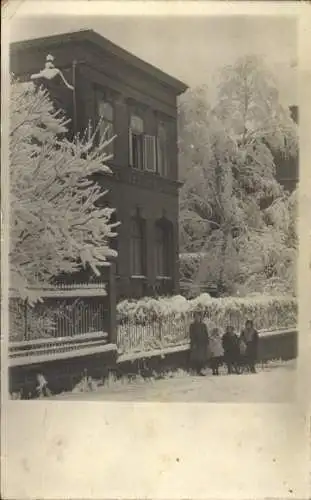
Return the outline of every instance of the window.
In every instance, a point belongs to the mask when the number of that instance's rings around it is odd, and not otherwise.
[[[168,225],[165,225],[161,223],[157,223],[155,229],[155,257],[156,275],[163,277],[163,276],[168,277],[170,276],[169,253],[169,229]]]
[[[156,171],[156,140],[154,136],[145,134],[144,129],[144,123],[142,118],[133,114],[131,118],[129,133],[130,164],[133,168],[154,172]]]
[[[114,109],[112,103],[105,99],[98,99],[98,116],[101,121],[99,131],[101,140],[107,140],[111,139],[114,135]],[[114,140],[107,146],[106,150],[107,154],[114,154]]]
[[[132,114],[131,119],[129,133],[130,160],[130,165],[134,168],[141,170],[143,169],[143,158],[144,136],[144,123],[142,119],[138,116]]]
[[[158,173],[162,176],[166,177],[168,174],[168,147],[167,128],[164,122],[160,122],[158,125],[157,149],[157,167]]]
[[[136,217],[131,219],[131,227],[130,250],[130,271],[132,276],[145,276],[145,229],[144,220],[139,217]]]

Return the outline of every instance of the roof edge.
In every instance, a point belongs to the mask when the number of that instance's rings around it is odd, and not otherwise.
[[[147,74],[152,75],[162,83],[163,83],[174,89],[177,95],[180,95],[188,89],[188,85],[176,78],[170,75],[153,65],[147,62],[101,35],[97,32],[91,29],[84,29],[82,30],[63,33],[14,42],[10,44],[10,49],[13,53],[22,50],[30,49],[36,46],[40,45],[40,48],[48,47],[55,44],[61,43],[81,42],[86,41],[91,43],[122,60],[125,62]]]

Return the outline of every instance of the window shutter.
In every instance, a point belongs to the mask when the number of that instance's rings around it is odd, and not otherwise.
[[[145,135],[144,138],[144,145],[143,143],[144,151],[143,157],[144,159],[144,170],[149,170],[149,162],[150,164],[149,155],[149,136]]]
[[[152,151],[153,149],[153,172],[156,172],[157,168],[156,163],[156,137],[152,137],[153,141],[151,142],[153,142],[153,146]]]
[[[157,137],[157,172],[161,175],[162,175],[163,165],[163,160],[161,146],[161,142],[159,137]]]
[[[133,152],[132,135],[132,130],[133,129],[129,128],[129,163],[132,168],[133,166]]]
[[[155,172],[156,170],[156,155],[155,140],[155,136],[145,135],[144,138],[144,169],[148,171]]]

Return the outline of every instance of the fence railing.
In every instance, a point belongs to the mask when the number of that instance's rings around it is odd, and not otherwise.
[[[123,318],[119,322],[117,329],[117,345],[120,353],[134,352],[185,344],[189,341],[189,333],[190,325],[193,320],[193,313],[190,312],[182,314],[169,314],[161,318],[153,316],[155,315],[146,316],[142,319],[134,318]],[[279,310],[268,309],[265,314],[265,318],[259,318],[255,324],[257,329],[263,331],[286,329],[296,327],[297,323],[297,319],[294,314],[283,315]],[[239,311],[223,314],[220,309],[212,315],[206,314],[203,320],[209,324],[215,324],[223,330],[227,324],[232,325],[237,333],[240,333],[244,326],[246,317]]]
[[[98,353],[100,349],[108,346],[108,334],[104,332],[96,332],[92,334],[82,334],[78,336],[47,339],[37,339],[10,343],[10,366],[26,365],[33,363],[41,363],[48,360],[63,357],[69,358],[73,356]]]
[[[166,346],[185,343],[189,338],[188,334],[189,330],[189,318],[186,316],[177,319],[172,314],[170,317],[155,320],[151,319],[144,322],[137,322],[134,320],[125,321],[119,324],[117,328],[117,345],[120,352],[128,352],[138,350],[146,350],[159,347],[160,346]]]
[[[42,292],[42,302],[38,302],[33,305],[16,297],[11,297],[9,301],[9,318],[10,322],[9,333],[10,342],[31,341],[37,339],[52,339],[79,336],[96,332],[102,332],[107,331],[109,314],[109,304],[105,293],[100,293],[104,290],[102,285],[97,284],[91,287],[84,285],[78,287],[74,285],[54,287]]]

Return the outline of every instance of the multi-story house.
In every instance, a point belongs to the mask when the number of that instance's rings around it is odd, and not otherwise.
[[[57,105],[62,108],[71,119],[70,134],[84,131],[90,122],[94,126],[101,120],[99,132],[107,137],[116,136],[109,146],[109,152],[114,156],[107,163],[111,167],[112,175],[98,176],[97,180],[108,193],[104,199],[107,204],[116,209],[115,218],[122,223],[118,229],[118,236],[112,243],[119,253],[116,261],[117,293],[119,297],[137,297],[147,294],[168,294],[177,292],[179,279],[178,212],[178,194],[180,185],[178,179],[177,118],[177,97],[188,88],[185,84],[138,58],[91,30],[75,32],[15,43],[11,45],[11,71],[22,81],[34,79],[45,84]],[[62,73],[55,71],[55,77],[47,80],[40,72],[45,65],[53,69],[53,63]]]

